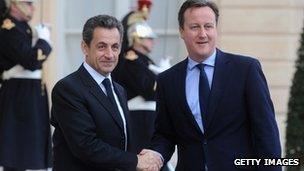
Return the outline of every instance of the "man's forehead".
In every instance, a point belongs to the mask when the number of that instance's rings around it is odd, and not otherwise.
[[[93,35],[97,35],[97,34],[104,37],[113,37],[117,36],[121,37],[120,36],[119,32],[117,28],[108,28],[100,27],[96,27],[93,32]]]
[[[207,7],[194,7],[186,10],[184,14],[185,21],[189,21],[202,20],[209,20],[210,22],[214,22],[216,18],[214,11],[211,8]]]
[[[198,14],[205,13],[207,13],[205,14],[209,13],[213,14],[215,18],[215,12],[212,10],[213,9],[207,6],[202,6],[200,7],[192,7],[187,9],[184,13],[184,15],[195,14],[200,13]]]

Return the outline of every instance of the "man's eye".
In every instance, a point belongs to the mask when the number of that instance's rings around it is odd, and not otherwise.
[[[119,50],[119,46],[118,45],[114,45],[113,47],[112,45],[112,50],[114,51],[118,51]]]
[[[104,49],[106,47],[104,45],[100,45],[96,47],[99,49]]]
[[[206,25],[205,27],[206,29],[210,29],[214,27],[213,25]]]
[[[199,26],[190,26],[190,29],[195,29],[199,28]]]

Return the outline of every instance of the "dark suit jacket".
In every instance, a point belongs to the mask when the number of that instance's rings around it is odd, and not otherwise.
[[[178,151],[178,157],[177,170],[186,171],[190,170],[193,171],[204,170],[205,163],[209,171],[218,171],[223,170],[232,171],[240,169],[265,170],[280,170],[280,168],[268,167],[234,167],[234,159],[241,158],[275,158],[281,156],[280,140],[272,103],[265,78],[262,72],[259,62],[255,59],[247,57],[225,53],[217,49],[217,51],[214,74],[209,104],[207,110],[207,114],[204,118],[205,134],[201,132],[195,120],[187,103],[185,91],[185,86],[186,72],[188,60],[187,59],[179,63],[170,69],[160,74],[158,79],[157,96],[157,109],[156,130],[153,139],[153,149],[161,153],[166,162],[169,160],[174,150],[174,145],[177,145]]]
[[[82,65],[78,70],[65,78],[59,81],[55,86],[52,93],[52,125],[56,128],[53,137],[54,148],[53,146],[54,156],[54,171],[83,171],[124,170],[135,170],[137,163],[137,158],[135,154],[124,151],[125,143],[125,138],[123,128],[123,124],[119,114],[116,113],[110,102],[99,86]],[[128,126],[128,112],[126,100],[126,94],[121,86],[114,82],[114,89],[118,96],[123,109]],[[128,130],[128,144],[131,144],[131,132]]]

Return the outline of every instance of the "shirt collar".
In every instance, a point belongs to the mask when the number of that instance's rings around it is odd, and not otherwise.
[[[108,77],[106,77],[99,73],[88,64],[85,62],[84,61],[83,65],[85,68],[97,83],[99,86],[105,78],[109,78],[110,80],[110,82],[112,82],[111,75],[110,73]]]
[[[204,60],[202,63],[208,66],[214,67],[215,66],[216,50],[214,50],[213,54]],[[196,67],[197,63],[198,65],[199,63],[195,61],[188,56],[188,69],[192,70],[192,69]]]

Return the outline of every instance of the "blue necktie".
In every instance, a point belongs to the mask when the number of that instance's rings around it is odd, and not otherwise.
[[[116,111],[114,112],[118,112],[117,114],[119,114],[119,112],[118,107],[116,102],[114,96],[112,89],[110,80],[107,78],[105,78],[102,82],[102,83],[104,86],[105,87],[108,99],[109,99],[113,106]]]
[[[120,114],[117,103],[116,103],[112,89],[111,82],[108,78],[105,78],[102,82],[102,83],[104,86],[106,90],[108,99],[109,99],[112,104],[114,108],[115,112],[119,116],[121,124],[124,125],[122,117]],[[124,126],[123,125],[124,130],[125,140],[125,152],[127,149],[127,144],[128,140],[126,131],[126,127]]]
[[[204,120],[203,117],[206,121],[207,110],[209,102],[210,90],[207,76],[204,69],[205,65],[206,64],[199,64],[197,65],[196,65],[200,71],[199,80],[199,101],[201,113],[202,121]],[[204,126],[204,123],[203,124]]]

